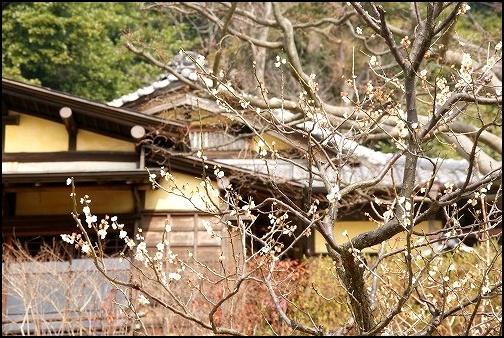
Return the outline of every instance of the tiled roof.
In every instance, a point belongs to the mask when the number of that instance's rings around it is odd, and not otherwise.
[[[164,73],[159,75],[156,81],[151,84],[136,91],[122,96],[121,97],[107,103],[109,106],[120,107],[127,103],[133,102],[144,96],[154,93],[156,90],[163,89],[170,87],[175,87],[183,83],[173,74]],[[197,73],[198,67],[186,54],[181,52],[167,65],[175,70],[182,76],[191,81],[195,82],[202,79]],[[204,67],[208,66],[204,56],[193,52],[188,52],[188,54],[196,60],[200,66]],[[212,80],[208,78],[203,78],[208,86],[212,86]]]
[[[331,133],[331,137],[326,140],[357,159],[358,165],[353,167],[341,174],[345,185],[369,179],[376,176],[391,158],[393,154],[380,152],[363,146],[355,142]],[[440,184],[450,183],[461,184],[465,181],[469,164],[467,160],[432,158],[434,159],[419,158],[417,170],[417,184],[427,183],[435,172],[435,181]],[[175,88],[182,83],[174,74],[161,74],[155,83],[107,103],[111,106],[120,107],[125,104],[135,101],[142,97],[153,93],[157,90],[169,87]],[[201,76],[197,74],[198,66],[186,55],[180,52],[169,65],[181,75],[191,81],[205,81],[207,86],[212,86],[212,80]],[[286,162],[270,161],[279,171],[276,175],[289,181],[295,181],[303,183],[307,182],[306,172],[302,172],[291,163]],[[243,159],[215,159],[219,162],[258,172],[267,172],[263,160]],[[399,158],[394,165],[394,180],[387,174],[377,186],[391,186],[395,183],[402,181],[404,158]],[[308,121],[295,126],[302,130],[311,130],[313,136],[319,136],[322,140],[327,132],[316,123],[312,124]],[[271,112],[280,120],[290,120],[294,114],[286,109],[275,109]],[[206,67],[205,56],[190,52],[191,57],[195,59],[201,66]],[[472,179],[480,178],[480,174],[474,171]],[[185,97],[183,103],[191,100]],[[321,181],[314,184],[323,186]],[[213,105],[217,106],[215,102],[208,100]],[[335,177],[334,173],[328,174]]]
[[[267,173],[286,181],[293,181],[298,183],[307,185],[311,183],[313,188],[323,188],[324,184],[317,174],[317,169],[312,167],[313,178],[306,169],[303,169],[303,162],[291,160],[287,161],[279,160],[243,159],[218,159],[214,161],[265,174]],[[416,185],[421,186],[427,184],[434,175],[433,183],[443,186],[449,183],[457,185],[463,184],[467,176],[468,162],[464,160],[448,159],[438,159],[437,163],[429,160],[424,158],[419,158],[416,173]],[[371,162],[368,157],[360,157],[361,162],[345,170],[340,171],[338,181],[336,174],[332,168],[326,168],[325,174],[332,182],[341,181],[341,187],[373,179],[378,176],[393,154],[389,154],[372,151],[374,155]],[[400,157],[393,165],[393,179],[390,173],[386,174],[381,181],[373,186],[382,188],[393,187],[401,183],[403,178],[405,159]],[[477,172],[473,172],[473,179],[480,179],[481,177]],[[432,164],[436,163],[436,167]]]

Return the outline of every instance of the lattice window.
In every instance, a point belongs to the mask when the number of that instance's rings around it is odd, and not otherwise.
[[[190,144],[192,150],[199,150],[204,149],[211,151],[240,151],[244,149],[248,148],[249,143],[249,139],[245,138],[239,138],[236,136],[227,133],[223,131],[201,131],[196,132],[190,132]]]

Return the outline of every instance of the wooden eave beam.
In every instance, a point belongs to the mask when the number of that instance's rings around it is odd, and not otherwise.
[[[62,107],[59,112],[59,114],[62,119],[64,124],[65,124],[67,131],[70,136],[72,136],[76,135],[78,130],[77,125],[73,117],[71,108],[67,107]]]
[[[19,115],[2,115],[2,125],[19,125]]]

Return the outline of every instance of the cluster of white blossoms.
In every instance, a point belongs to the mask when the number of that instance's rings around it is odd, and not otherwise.
[[[259,255],[264,256],[268,255],[273,261],[277,261],[279,260],[280,252],[281,252],[283,248],[283,244],[281,243],[276,243],[272,240],[267,243],[259,250]]]
[[[167,171],[166,170],[164,166],[163,165],[160,169],[160,176],[166,180],[167,181],[169,181],[173,179],[173,178],[172,174]]]
[[[137,298],[138,303],[145,306],[150,304],[150,301],[142,294],[140,294]]]
[[[313,92],[315,93],[317,92],[319,88],[319,84],[315,81],[316,75],[317,74],[311,73],[308,80],[308,85]]]
[[[202,223],[207,233],[208,234],[209,234],[211,238],[215,238],[219,243],[222,239],[222,236],[214,231],[214,230],[211,224],[208,220],[203,220]]]
[[[274,226],[282,226],[286,223],[285,222],[289,217],[288,218],[288,213],[284,213],[278,217],[272,212],[271,211],[268,215],[268,217],[270,220],[270,224]]]
[[[394,129],[398,132],[399,139],[404,139],[408,137],[409,133],[406,122],[406,116],[405,112],[401,109],[397,107],[397,115],[399,118]]]
[[[337,200],[341,200],[342,196],[341,197],[340,189],[338,185],[333,185],[335,186],[331,187],[329,194],[328,193],[326,197],[330,203],[333,203],[337,201]]]
[[[401,196],[397,201],[397,205],[402,211],[400,220],[402,225],[405,229],[408,229],[411,224],[411,215],[412,207],[413,207],[410,200],[403,196]]]
[[[467,85],[471,85],[473,81],[472,76],[474,70],[471,55],[467,53],[464,53],[462,59],[460,67],[459,75],[460,77],[456,84],[455,83],[455,88],[465,88],[469,91],[471,87]]]
[[[445,185],[445,190],[442,192],[446,193],[450,193],[453,192],[454,185],[455,184],[451,182],[447,182],[443,185]]]
[[[216,103],[219,107],[221,109],[225,112],[227,113],[231,113],[233,112],[233,108],[228,104],[226,100],[222,100],[221,98],[217,97],[216,98]]]
[[[216,166],[214,168],[214,173],[217,178],[223,178],[225,175],[224,171],[222,171],[220,167]]]
[[[77,250],[81,249],[83,253],[88,254],[89,254],[91,248],[87,241],[84,240],[81,234],[78,234],[74,232],[70,235],[66,234],[62,234],[60,235],[63,241],[69,244],[74,245]]]
[[[457,15],[462,15],[466,13],[466,12],[470,10],[471,7],[466,3],[462,3],[462,4],[458,10],[457,13]]]
[[[240,104],[243,109],[247,109],[250,105],[250,102],[243,99],[241,99],[240,102]]]
[[[410,47],[412,43],[410,39],[409,40],[409,36],[404,36],[401,40],[401,42],[400,42],[403,49],[407,50]]]
[[[156,250],[152,256],[148,249],[141,228],[137,229],[136,241],[129,237],[127,231],[124,230],[124,224],[118,222],[117,216],[110,217],[107,215],[98,222],[97,216],[92,214],[90,206],[91,202],[90,196],[86,195],[79,202],[83,205],[82,210],[85,217],[89,229],[93,229],[98,236],[98,240],[104,240],[111,229],[119,232],[118,237],[124,241],[129,250],[134,251],[133,259],[144,264],[147,267],[154,268],[163,285],[167,285],[170,280],[177,281],[181,279],[180,273],[185,270],[185,265],[175,266],[175,270],[166,275],[166,269],[165,264],[178,264],[177,255],[170,250],[165,253],[165,247],[169,245],[168,239],[156,245]],[[63,241],[76,247],[86,254],[101,255],[95,252],[100,246],[87,242],[84,235],[86,230],[79,221],[78,226],[84,234],[71,233],[73,234],[60,234]],[[171,230],[171,226],[167,224],[164,229],[165,233],[164,238],[168,238],[167,235]],[[149,178],[155,181],[155,174],[150,174]],[[67,185],[72,184],[72,179],[67,179]],[[145,302],[146,299],[139,298],[139,303]],[[162,176],[166,177],[169,176],[165,171]],[[75,195],[72,191],[71,197],[75,199]]]
[[[439,77],[437,78],[436,79],[436,86],[440,90],[436,92],[436,107],[439,107],[443,105],[448,99],[452,94],[452,93],[447,83],[448,83],[445,77]],[[437,113],[436,109],[434,112]]]
[[[287,223],[289,216],[286,212],[281,215],[277,217],[272,213],[268,213],[268,217],[270,220],[270,225],[271,223],[273,227],[280,229],[282,233],[290,236],[293,235],[298,226],[294,225],[291,225]]]
[[[372,67],[375,67],[379,65],[379,63],[376,56],[374,56],[374,55],[370,57],[369,65]]]
[[[258,151],[261,158],[262,158],[266,157],[268,152],[266,148],[266,145],[263,140],[259,140],[257,144],[258,148]]]
[[[341,92],[341,97],[342,101],[346,104],[350,104],[352,102],[348,96],[350,95],[346,92]]]
[[[283,64],[286,64],[286,60],[285,58],[281,58],[278,54],[276,57],[275,67],[278,68]]]
[[[318,209],[318,204],[319,206],[320,202],[318,199],[315,199],[313,203],[311,205],[307,213],[307,216],[314,215],[315,215]]]
[[[406,114],[402,108],[398,107],[389,110],[390,114],[397,117],[396,125],[394,126],[394,130],[397,135],[393,140],[394,144],[400,149],[406,149],[406,140],[410,133],[407,124],[407,118]],[[413,126],[417,127],[418,125]]]
[[[394,216],[394,212],[392,206],[389,206],[385,212],[384,212],[382,216],[383,216],[383,222],[384,224],[391,220],[393,217]]]
[[[492,185],[491,181],[487,186],[482,188],[478,191],[475,191],[473,197],[467,200],[467,203],[473,205],[471,206],[475,206],[480,200],[482,201],[485,199],[486,195],[486,194],[490,189]]]
[[[402,196],[397,199],[394,199],[391,204],[387,206],[387,210],[383,213],[382,217],[383,219],[382,224],[385,224],[393,218],[394,218],[396,214],[394,210],[396,206],[402,210],[401,217],[400,221],[401,221],[403,227],[406,229],[411,225],[411,213],[413,209],[413,205],[412,205],[410,200],[403,196]]]

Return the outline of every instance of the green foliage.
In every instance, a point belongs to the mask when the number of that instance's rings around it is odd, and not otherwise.
[[[441,306],[446,310],[477,295],[485,287],[497,284],[502,273],[501,245],[492,240],[475,247],[475,252],[470,253],[457,250],[445,253],[431,260],[421,259],[420,256],[415,257],[413,272],[418,273],[420,284],[419,293],[425,292],[430,301]],[[348,314],[348,309],[345,290],[336,276],[334,264],[328,256],[318,256],[307,260],[295,268],[298,273],[293,284],[285,283],[284,293],[288,294],[289,304],[287,314],[296,321],[305,325],[310,325],[312,320],[328,329],[341,327],[348,318],[337,314]],[[392,256],[382,262],[377,272],[381,277],[381,281],[378,285],[376,312],[379,318],[387,313],[400,296],[406,285],[405,271],[407,270],[400,256]],[[426,323],[418,319],[426,314],[425,307],[413,296],[405,305],[402,312],[395,318],[392,327],[401,328],[402,332],[407,332],[412,327],[419,329]],[[435,332],[440,335],[462,335],[465,325],[474,306],[471,306],[457,316],[444,320]],[[479,302],[480,314],[502,305],[501,296]],[[476,316],[474,322],[476,327],[485,321],[485,316]],[[368,267],[374,263],[376,256],[367,256]],[[481,279],[486,269],[490,270],[488,280]],[[371,287],[373,274],[370,274],[367,283]],[[297,334],[286,328],[283,334]],[[490,257],[498,257],[493,262]],[[425,247],[419,251],[426,251]]]
[[[32,3],[20,3],[10,6],[2,12],[2,76],[20,81],[43,86],[53,89],[102,102],[106,102],[140,87],[151,81],[159,74],[160,70],[143,59],[132,54],[123,46],[127,32],[143,38],[147,37],[163,42],[163,49],[168,53],[174,54],[181,48],[190,48],[195,41],[178,41],[177,32],[184,29],[184,26],[167,25],[159,26],[162,19],[160,13],[141,11],[139,3],[105,2],[97,3],[85,2],[81,3],[73,2],[36,2]],[[145,46],[149,47],[147,39]]]
[[[492,3],[488,3],[485,7],[484,3],[468,2],[471,9],[466,16],[462,16],[457,27],[457,32],[472,42],[478,45],[485,41],[490,40],[496,43],[501,39],[502,25],[502,9],[499,10],[497,7],[492,7]],[[488,46],[482,45],[480,46],[485,49]]]
[[[344,316],[338,316],[337,314],[348,313],[349,309],[346,302],[347,297],[344,288],[336,275],[333,261],[327,256],[317,256],[309,259],[305,267],[305,272],[296,284],[295,290],[291,299],[292,303],[299,307],[290,306],[289,312],[295,320],[309,325],[308,318],[305,313],[309,313],[315,322],[322,325],[326,328],[333,328],[343,326],[345,322],[348,318]]]

